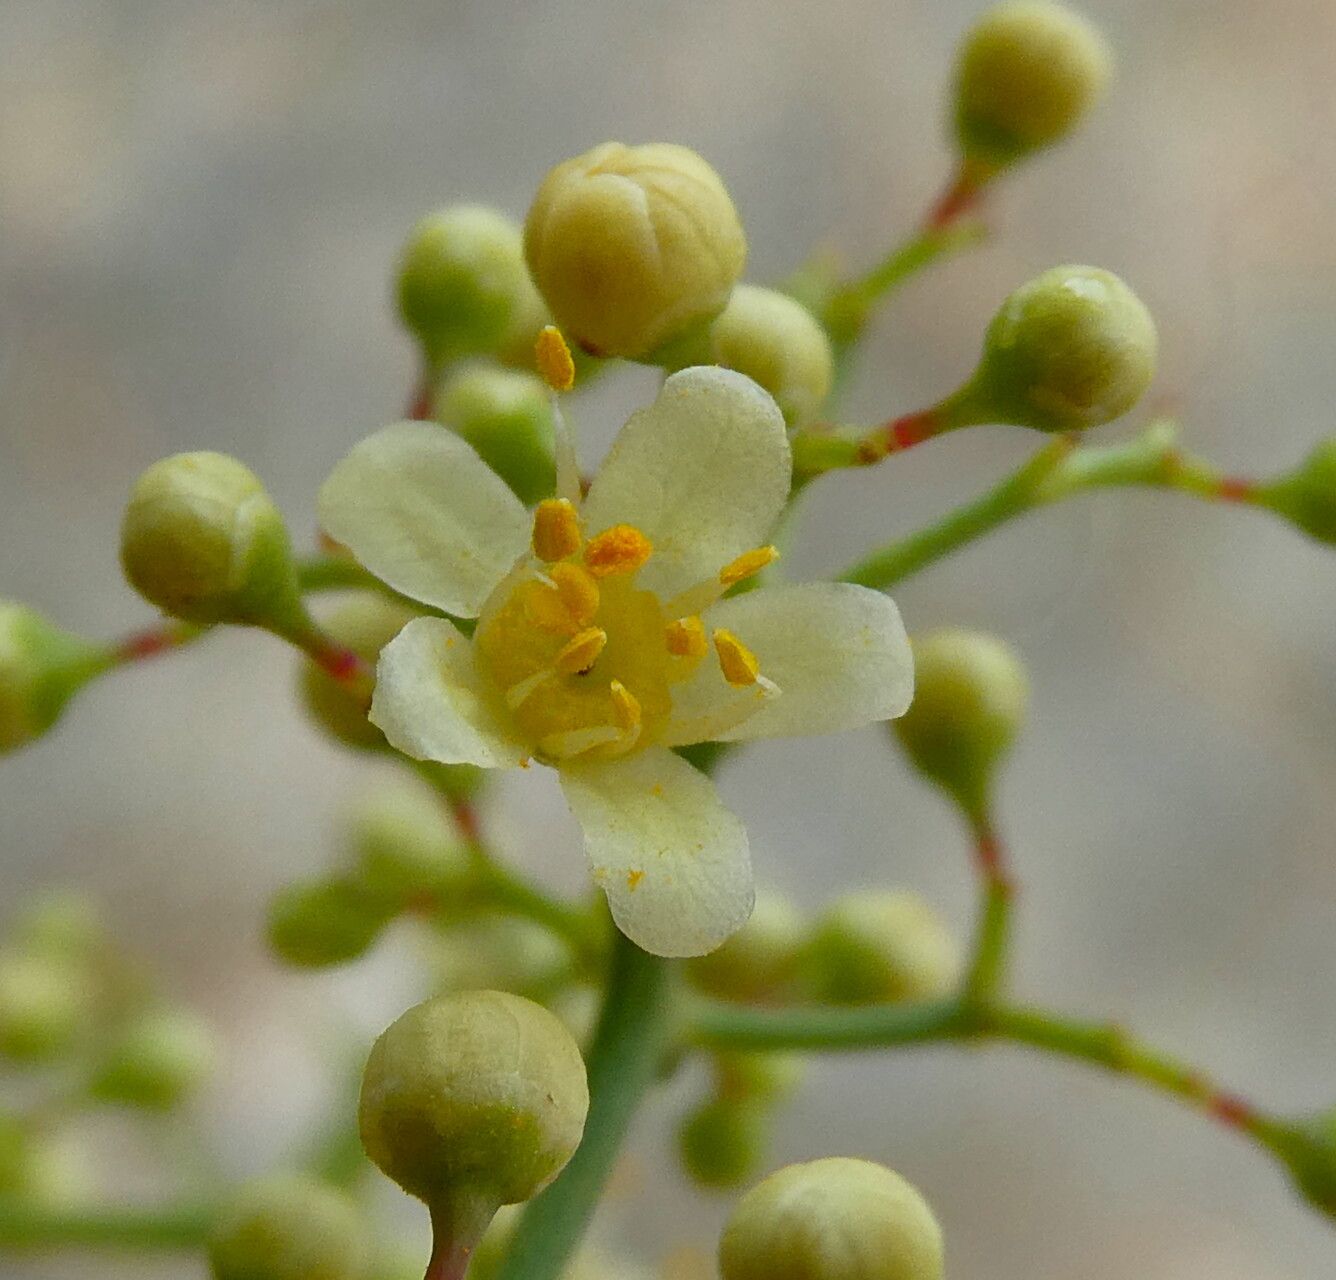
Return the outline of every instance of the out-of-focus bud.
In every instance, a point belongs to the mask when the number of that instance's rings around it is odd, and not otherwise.
[[[354,860],[354,878],[369,894],[394,912],[424,900],[441,904],[458,895],[473,879],[473,864],[443,810],[438,797],[406,780],[395,780],[363,799],[352,814],[350,839]]]
[[[398,306],[403,323],[420,342],[429,366],[436,367],[463,356],[491,353],[502,343],[514,322],[535,307],[536,293],[525,268],[520,227],[510,217],[484,206],[464,205],[443,209],[422,219],[412,231],[401,258],[397,287]]]
[[[51,954],[76,962],[85,961],[107,942],[106,926],[97,903],[88,894],[72,889],[48,889],[22,901],[10,929],[10,939],[16,947],[26,952]]]
[[[524,250],[534,280],[562,331],[591,353],[639,359],[715,316],[723,307],[744,266],[747,245],[736,211],[718,174],[694,151],[668,143],[633,147],[611,141],[555,167],[540,186],[525,222]]]
[[[214,1280],[364,1280],[370,1253],[369,1231],[360,1211],[349,1197],[329,1186],[301,1176],[264,1178],[241,1187],[219,1213],[208,1244],[208,1258]]]
[[[536,375],[484,365],[460,369],[443,384],[436,399],[434,416],[469,443],[488,465],[505,480],[523,502],[530,505],[553,493],[555,478],[552,408],[546,386]],[[534,348],[530,347],[529,360],[532,365]]]
[[[98,647],[53,625],[36,611],[15,602],[0,600],[0,756],[42,736],[54,725],[71,697],[106,664],[106,654]]]
[[[687,962],[689,980],[701,990],[732,1000],[761,1001],[781,995],[795,977],[806,938],[806,923],[797,908],[784,896],[768,890],[758,892],[754,909],[746,924],[715,951]]]
[[[1328,545],[1336,545],[1336,437],[1318,444],[1298,468],[1263,486],[1258,495],[1261,502],[1290,521],[1309,536]]]
[[[830,391],[833,375],[833,352],[825,331],[806,307],[788,295],[769,289],[742,284],[735,287],[729,301],[710,328],[710,353],[712,362],[748,375],[775,399],[790,426],[801,426],[815,417]]]
[[[155,1009],[140,1015],[125,1026],[104,1054],[92,1077],[91,1095],[101,1101],[154,1110],[168,1110],[178,1105],[201,1086],[212,1069],[214,1058],[214,1040],[205,1022],[189,1011],[177,1009]]]
[[[448,920],[433,954],[439,982],[444,989],[459,990],[487,987],[533,997],[549,991],[572,977],[573,962],[569,946],[545,927],[529,919],[504,915],[484,915],[475,919]]]
[[[11,952],[0,956],[0,1057],[23,1064],[53,1061],[68,1052],[86,1030],[95,999],[91,976],[83,966],[52,954]]]
[[[966,159],[994,169],[1005,167],[1071,133],[1103,92],[1111,72],[1111,55],[1102,35],[1084,19],[1061,5],[1043,0],[1011,0],[987,10],[966,34],[960,49],[955,76],[955,124],[958,143]]]
[[[766,1108],[754,1101],[715,1098],[704,1103],[686,1117],[678,1130],[679,1155],[685,1172],[700,1187],[719,1190],[737,1187],[754,1177],[764,1158],[769,1132],[769,1118]]]
[[[750,1099],[768,1103],[780,1101],[794,1090],[802,1079],[805,1068],[801,1057],[793,1053],[770,1051],[763,1052],[727,1051],[716,1053],[714,1065],[717,1091],[720,1097],[737,1100]]]
[[[993,773],[1023,724],[1028,692],[1024,669],[1011,648],[993,636],[958,628],[943,628],[912,640],[915,668],[915,697],[907,713],[889,725],[917,769],[952,795],[971,820],[984,820]]]
[[[121,561],[128,581],[146,600],[172,616],[203,624],[226,622],[258,625],[282,631],[291,629],[303,616],[287,531],[281,515],[257,477],[239,461],[217,452],[175,454],[152,465],[137,479],[121,525]]]
[[[293,966],[316,969],[340,964],[361,956],[372,945],[388,921],[390,912],[353,881],[337,878],[324,878],[294,883],[279,892],[270,903],[267,929],[269,944],[277,956]]]
[[[961,962],[957,943],[941,916],[918,895],[908,891],[870,891],[853,894],[836,901],[818,923],[809,946],[808,969],[815,996],[831,1003],[857,1004],[928,999],[944,996],[954,988]]]
[[[932,1211],[918,1191],[901,1176],[878,1164],[852,1158],[828,1158],[786,1167],[766,1178],[741,1199],[725,1228],[719,1251],[721,1280],[939,1280],[943,1272],[942,1234]]]
[[[32,1205],[65,1206],[87,1192],[84,1162],[76,1160],[75,1154],[15,1115],[0,1114],[0,1201],[6,1198]]]

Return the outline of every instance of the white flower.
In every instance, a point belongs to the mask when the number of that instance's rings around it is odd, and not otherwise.
[[[584,500],[548,499],[530,513],[466,443],[435,424],[403,421],[356,445],[322,487],[319,511],[324,528],[393,589],[453,615],[480,619],[472,640],[443,618],[413,620],[381,653],[371,718],[396,748],[414,758],[501,768],[538,760],[557,769],[569,804],[583,829],[588,859],[620,929],[645,950],[665,956],[703,955],[745,923],[754,900],[745,829],[720,801],[711,782],[670,750],[686,744],[832,732],[899,716],[912,696],[912,658],[897,608],[882,593],[833,582],[775,586],[725,598],[728,587],[764,567],[776,554],[765,543],[787,498],[792,467],[783,418],[772,399],[750,379],[711,366],[684,370],[667,379],[655,403],[630,417]]]

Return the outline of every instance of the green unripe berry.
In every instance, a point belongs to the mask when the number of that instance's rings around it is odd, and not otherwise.
[[[1111,57],[1105,40],[1088,22],[1063,6],[1043,0],[1012,0],[989,9],[975,22],[961,45],[955,75],[955,128],[963,155],[998,169],[1042,148],[1053,144],[1072,132],[1102,93],[1111,73]]]
[[[959,949],[955,938],[940,915],[918,895],[908,891],[870,891],[850,895],[834,902],[815,928],[807,957],[812,990],[818,998],[832,1003],[853,1004],[920,1000],[942,997],[953,989],[960,969]]]
[[[849,1158],[828,1158],[786,1167],[766,1178],[741,1199],[724,1230],[719,1249],[720,1280],[939,1280],[943,1272],[942,1233],[929,1206],[916,1189],[894,1171],[868,1161]]]
[[[175,454],[152,465],[136,481],[121,527],[121,562],[128,581],[144,598],[166,613],[199,624],[243,623],[283,629],[302,616],[295,571],[283,518],[256,476],[239,461],[217,452]]]
[[[469,443],[489,467],[501,476],[523,502],[530,505],[552,494],[555,484],[553,417],[548,389],[536,375],[482,364],[457,371],[439,388],[433,416]],[[532,367],[533,351],[531,346],[529,360]]]
[[[86,1028],[95,999],[89,972],[65,958],[48,954],[13,952],[0,956],[0,1057],[19,1063],[49,1062],[69,1052]]]
[[[369,895],[394,912],[426,897],[440,902],[458,894],[472,879],[474,866],[443,811],[439,798],[420,787],[399,783],[387,785],[363,801],[353,815],[350,834],[354,861],[354,877]]]
[[[21,604],[0,600],[0,756],[40,738],[54,725],[72,696],[105,665],[105,656],[99,648],[73,634],[56,627],[37,612]]]
[[[797,908],[782,895],[768,890],[758,892],[754,909],[746,924],[715,951],[687,961],[688,977],[699,989],[727,999],[755,1001],[774,997],[794,980],[806,935],[806,923]]]
[[[397,284],[398,308],[404,324],[421,344],[429,366],[436,367],[463,356],[489,353],[501,343],[516,316],[531,307],[535,291],[525,268],[520,227],[507,215],[482,206],[460,204],[425,216],[414,228],[402,253]]]
[[[686,1117],[678,1131],[679,1154],[686,1174],[699,1186],[712,1189],[726,1189],[740,1186],[753,1178],[764,1159],[769,1133],[767,1110],[757,1102],[717,1098],[706,1102]]]
[[[214,1280],[364,1280],[370,1253],[368,1229],[357,1206],[343,1192],[305,1177],[271,1177],[249,1183],[236,1192],[218,1215],[208,1243],[208,1260]]]
[[[402,1188],[434,1209],[473,1201],[495,1207],[529,1199],[554,1179],[579,1145],[589,1104],[584,1064],[576,1044],[557,1018],[533,1002],[499,991],[474,991],[435,997],[407,1011],[380,1036],[372,1050],[363,1077],[359,1115],[360,1132],[368,1157]]]
[[[90,1093],[101,1101],[156,1110],[170,1110],[198,1089],[210,1073],[214,1060],[214,1041],[204,1020],[185,1010],[159,1009],[141,1014],[119,1033],[94,1073]]]
[[[1014,652],[994,636],[958,628],[945,628],[911,639],[915,668],[915,697],[907,713],[890,726],[916,768],[948,791],[973,819],[983,819],[992,776],[1023,723],[1029,692],[1025,672]]]
[[[277,956],[291,965],[306,968],[326,967],[343,963],[361,956],[374,942],[390,917],[383,904],[372,899],[355,883],[345,879],[323,878],[295,883],[279,891],[270,903],[267,930],[270,946]]]
[[[1327,545],[1336,545],[1336,437],[1318,444],[1298,468],[1263,487],[1259,496],[1263,503],[1292,522],[1307,535]]]

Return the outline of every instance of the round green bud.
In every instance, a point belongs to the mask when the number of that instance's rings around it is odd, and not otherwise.
[[[764,1102],[776,1102],[790,1094],[801,1081],[805,1068],[801,1056],[795,1053],[772,1051],[759,1052],[739,1051],[724,1051],[716,1054],[714,1064],[718,1095],[722,1098],[737,1100],[753,1099]]]
[[[412,230],[400,261],[397,289],[399,311],[404,324],[422,345],[428,363],[434,367],[462,356],[489,353],[502,342],[515,318],[533,306],[534,289],[525,269],[520,228],[509,216],[483,206],[464,205],[447,208],[424,217]]]
[[[501,476],[523,502],[530,505],[552,494],[555,484],[553,419],[550,396],[545,384],[536,375],[481,364],[456,371],[440,388],[435,405],[434,416],[470,444],[488,466]]]
[[[214,1067],[214,1040],[206,1024],[198,1016],[186,1010],[160,1009],[143,1013],[123,1028],[105,1053],[92,1078],[91,1094],[100,1101],[156,1110],[170,1110],[200,1087]]]
[[[1259,495],[1262,502],[1292,522],[1307,535],[1325,544],[1336,545],[1336,437],[1318,444],[1299,467],[1262,488]]]
[[[405,1190],[434,1208],[472,1199],[496,1206],[527,1200],[556,1178],[580,1142],[589,1105],[585,1069],[578,1047],[558,1019],[535,1003],[504,992],[474,991],[435,997],[407,1011],[380,1036],[372,1050],[363,1077],[359,1114],[360,1133],[368,1158]]]
[[[769,1133],[767,1110],[757,1102],[716,1098],[706,1102],[686,1117],[678,1130],[678,1147],[683,1168],[689,1178],[700,1187],[719,1190],[737,1187],[753,1178],[764,1159]]]
[[[536,997],[571,979],[574,965],[569,945],[541,924],[521,917],[489,914],[481,917],[461,920],[448,918],[435,957],[438,981],[445,990],[492,988]]]
[[[908,712],[890,725],[916,769],[951,793],[974,820],[983,819],[993,772],[1023,724],[1029,688],[1022,665],[1011,648],[993,636],[959,628],[943,628],[912,639],[915,674],[915,695]]]
[[[305,968],[327,967],[343,963],[365,954],[390,918],[383,904],[370,897],[355,882],[339,878],[323,878],[294,883],[280,891],[270,903],[267,926],[269,944],[277,956],[289,964]]]
[[[19,1063],[46,1062],[60,1057],[71,1049],[86,1028],[94,1002],[91,977],[84,967],[52,954],[13,952],[0,956],[0,1057]]]
[[[739,283],[710,329],[711,362],[741,372],[754,380],[775,399],[790,426],[801,426],[816,416],[831,390],[834,363],[832,348],[825,331],[807,308],[786,293]]]
[[[473,863],[445,815],[439,799],[425,789],[402,782],[387,785],[363,800],[352,816],[350,835],[354,862],[353,876],[369,895],[395,912],[425,899],[438,902],[456,895],[473,880]]]
[[[106,926],[97,902],[87,894],[73,889],[52,889],[39,892],[21,903],[9,934],[16,947],[28,952],[48,953],[74,961],[85,961],[107,942]]]
[[[13,751],[42,736],[54,725],[72,696],[103,667],[106,655],[94,645],[53,625],[36,611],[18,603],[0,600],[0,755]]]
[[[640,358],[714,317],[724,306],[745,265],[746,243],[736,210],[718,174],[695,152],[670,143],[631,147],[611,141],[555,167],[540,186],[526,220],[523,245],[532,277],[565,335],[594,355]]]
[[[814,994],[830,1003],[855,1004],[920,1000],[944,996],[954,988],[960,967],[958,944],[945,922],[931,906],[915,893],[904,891],[869,891],[850,895],[835,902],[818,923],[809,946],[808,969]]]
[[[303,659],[300,667],[299,690],[303,705],[314,722],[340,743],[360,750],[377,750],[386,746],[383,734],[368,720],[366,709],[346,687],[309,659]],[[351,650],[374,667],[381,650],[418,614],[407,605],[375,592],[364,592],[350,598],[322,620],[325,633],[337,643]]]
[[[798,910],[786,897],[772,891],[760,890],[752,914],[744,926],[715,951],[687,961],[687,973],[691,982],[701,990],[727,999],[753,1001],[774,997],[794,980],[806,937],[807,924]]]
[[[741,1199],[726,1226],[719,1249],[720,1280],[939,1280],[943,1273],[943,1247],[940,1227],[922,1195],[900,1175],[878,1164],[853,1158],[827,1158],[786,1167],[766,1178]]]
[[[84,1163],[76,1162],[71,1153],[16,1115],[0,1115],[0,1200],[8,1198],[31,1205],[63,1206],[87,1192]]]
[[[0,1113],[0,1197],[24,1197],[29,1194],[31,1185],[34,1139],[31,1130],[17,1116]]]
[[[994,168],[1004,167],[1039,149],[1055,143],[1073,131],[1104,90],[1111,72],[1111,54],[1101,34],[1081,17],[1061,5],[1043,0],[1012,0],[987,10],[967,33],[960,48],[955,76],[955,126],[959,146],[966,157]]]
[[[257,1180],[241,1187],[221,1209],[208,1242],[208,1260],[214,1280],[364,1280],[370,1255],[369,1231],[356,1204],[340,1191],[306,1177],[286,1176]]]
[[[169,615],[201,624],[224,622],[284,626],[302,611],[287,531],[280,513],[256,476],[238,460],[215,452],[175,454],[152,465],[137,480],[123,518],[121,533],[121,562],[128,581],[145,599]]]
[[[1130,410],[1147,390],[1156,369],[1157,333],[1153,318],[1136,294],[1114,274],[1095,267],[1066,265],[1047,270],[1015,291],[1000,308],[986,332],[982,360],[969,384],[943,407],[956,426],[990,421],[1023,426],[1047,432],[1078,431],[1108,423]]]

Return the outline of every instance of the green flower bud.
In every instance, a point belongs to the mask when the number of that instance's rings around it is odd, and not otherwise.
[[[60,1057],[73,1047],[87,1026],[94,999],[90,976],[84,968],[63,958],[47,954],[11,952],[0,957],[0,1056],[19,1063],[46,1062]]]
[[[488,1218],[498,1205],[528,1200],[556,1177],[580,1143],[589,1102],[584,1064],[574,1040],[554,1016],[530,1001],[500,991],[476,991],[435,997],[407,1011],[376,1041],[364,1072],[359,1113],[360,1132],[368,1157],[404,1190],[427,1203],[437,1215],[471,1203],[486,1205]]]
[[[1071,133],[1102,93],[1111,72],[1111,56],[1103,37],[1089,23],[1063,6],[1043,0],[1013,0],[987,10],[964,37],[957,62],[955,82],[955,125],[959,145],[966,159],[999,169],[1059,140]]]
[[[104,651],[77,636],[54,626],[36,611],[17,603],[0,600],[0,756],[43,736],[54,724],[73,695],[105,666]]]
[[[753,1001],[772,998],[792,982],[797,972],[800,955],[806,939],[806,923],[797,909],[783,895],[763,890],[758,892],[753,912],[746,924],[715,951],[687,961],[687,977],[701,990],[727,999]]]
[[[73,889],[44,890],[21,903],[10,932],[14,945],[25,952],[47,953],[73,961],[86,961],[107,942],[107,932],[98,904],[88,895]]]
[[[74,1163],[68,1150],[63,1149],[17,1116],[0,1114],[0,1201],[8,1197],[30,1204],[57,1206],[68,1204],[85,1190],[82,1167]]]
[[[571,339],[593,354],[638,359],[719,313],[745,265],[746,241],[734,206],[716,172],[692,150],[667,143],[631,147],[611,141],[555,167],[540,186],[525,222],[524,250],[532,276],[559,325]]]
[[[552,494],[555,484],[553,421],[550,397],[545,384],[534,374],[481,365],[459,370],[444,383],[437,396],[434,416],[468,442],[490,467],[507,482],[521,500],[530,505]],[[532,368],[534,350],[530,347],[529,362]]]
[[[509,216],[482,206],[464,205],[443,209],[422,219],[412,231],[401,258],[397,287],[398,307],[404,324],[421,344],[429,366],[436,367],[462,356],[492,352],[504,339],[516,318],[533,311],[536,295],[525,268],[520,228]]]
[[[975,822],[984,819],[993,772],[1011,745],[1023,721],[1028,694],[1025,672],[1014,652],[995,637],[958,628],[944,628],[913,639],[916,695],[907,713],[890,726],[916,768],[949,792]]]
[[[853,1158],[827,1158],[786,1167],[766,1178],[741,1199],[724,1230],[719,1251],[721,1280],[939,1280],[943,1273],[942,1233],[928,1204],[912,1185],[888,1168]]]
[[[316,724],[344,745],[363,750],[378,750],[385,746],[384,736],[367,718],[366,709],[346,687],[309,659],[302,659],[298,686],[304,707]],[[408,606],[375,592],[365,592],[350,598],[325,619],[323,625],[325,633],[337,643],[350,649],[374,667],[381,651],[417,613]]]
[[[121,562],[128,581],[144,598],[169,615],[202,624],[230,622],[286,629],[303,616],[286,527],[280,513],[256,476],[239,461],[216,452],[175,454],[152,465],[137,480],[123,518],[121,533]]]
[[[686,1117],[678,1131],[679,1154],[687,1176],[700,1187],[719,1190],[737,1187],[753,1178],[764,1159],[769,1133],[767,1109],[756,1102],[717,1098],[706,1102]]]
[[[457,895],[473,880],[473,864],[442,809],[440,799],[421,787],[395,782],[365,799],[354,813],[351,825],[351,843],[355,861],[354,877],[360,886],[393,913],[424,899],[445,900]]]
[[[92,1079],[91,1094],[100,1101],[165,1111],[178,1105],[204,1082],[213,1067],[214,1049],[212,1033],[200,1018],[186,1010],[158,1009],[140,1015],[121,1031],[101,1060]]]
[[[806,307],[785,294],[769,289],[742,284],[735,287],[727,305],[710,328],[711,361],[749,376],[774,397],[790,426],[801,426],[815,417],[830,392],[833,376],[833,352],[825,331]]]
[[[954,988],[961,964],[957,942],[937,911],[915,893],[904,891],[870,891],[853,894],[836,901],[818,923],[809,946],[808,967],[814,994],[831,1003],[857,1004],[919,1000],[944,996]]]
[[[1262,487],[1259,494],[1260,501],[1290,521],[1312,538],[1329,545],[1336,545],[1336,437],[1318,444],[1300,466],[1291,472]]]
[[[305,968],[326,967],[343,963],[361,956],[378,937],[389,917],[383,905],[368,896],[360,886],[346,879],[314,879],[293,884],[280,891],[271,902],[268,919],[268,938],[271,948],[279,958],[292,965]]]
[[[0,1197],[26,1197],[30,1190],[34,1138],[30,1131],[17,1116],[0,1113]]]
[[[720,1097],[735,1100],[751,1099],[771,1103],[779,1101],[791,1093],[801,1081],[805,1068],[802,1058],[794,1053],[771,1051],[762,1052],[726,1051],[716,1053],[714,1062],[717,1090]]]
[[[570,980],[574,967],[570,947],[546,928],[530,919],[501,915],[488,915],[468,920],[449,920],[435,956],[439,984],[448,991],[489,987],[535,998]]]
[[[350,1198],[334,1188],[304,1177],[271,1177],[249,1183],[236,1192],[217,1218],[208,1245],[208,1259],[214,1280],[364,1280],[370,1254],[369,1232],[359,1209]]]

